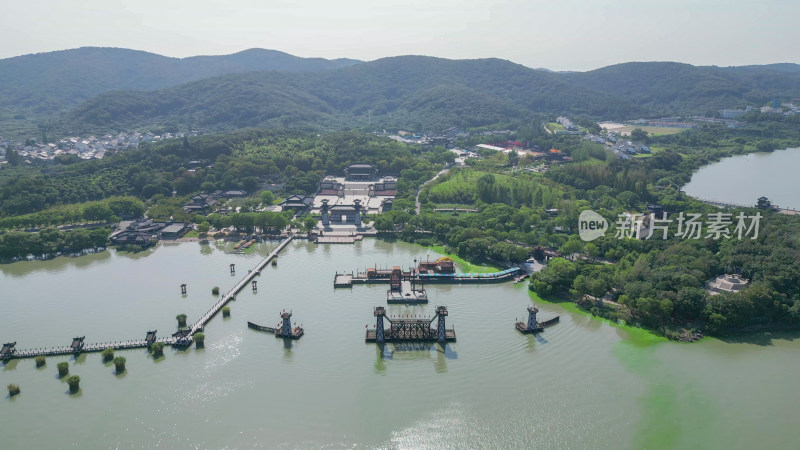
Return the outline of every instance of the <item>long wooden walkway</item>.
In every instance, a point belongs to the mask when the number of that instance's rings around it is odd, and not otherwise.
[[[140,340],[134,340],[104,343],[97,343],[85,344],[79,353],[92,352],[100,352],[108,348],[116,350],[124,350],[142,348],[147,348],[147,342],[144,339]],[[45,356],[68,355],[74,353],[72,347],[68,346],[60,347],[20,350],[15,352],[12,358],[29,358],[39,356]],[[165,338],[157,339],[156,342],[161,342],[167,345],[174,345],[176,338],[169,337]]]
[[[230,290],[197,321],[190,328],[192,335],[203,329],[206,324],[245,286],[286,247],[293,237],[289,237],[282,241],[278,247],[252,269]],[[117,341],[105,343],[85,343],[79,353],[90,352],[99,352],[109,348],[116,350],[124,350],[148,347],[145,339],[137,340]],[[38,356],[53,356],[74,354],[74,349],[69,346],[18,350],[13,353],[12,359],[25,358],[30,358]],[[178,340],[172,336],[158,339],[154,342],[160,342],[166,345],[179,345]]]
[[[215,304],[196,322],[191,327],[192,334],[202,329],[208,321],[212,318],[245,286],[257,275],[259,275],[262,269],[274,259],[293,238],[292,236],[289,236],[272,252],[264,259],[257,264],[254,268],[249,270],[247,274],[230,290],[222,296],[220,300]]]

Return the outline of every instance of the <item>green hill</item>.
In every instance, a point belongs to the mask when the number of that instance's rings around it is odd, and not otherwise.
[[[800,96],[800,66],[793,64],[783,64],[721,68],[717,67],[703,67],[670,62],[632,62],[605,67],[592,71],[563,74],[564,78],[573,83],[620,97],[660,114],[696,114],[725,108],[742,107],[748,104],[760,106],[774,98],[786,99]]]
[[[72,130],[129,129],[136,126],[168,124],[223,129],[255,126],[324,127],[335,128],[366,124],[369,111],[375,126],[405,126],[430,129],[453,125],[474,126],[518,119],[530,113],[569,113],[616,117],[643,113],[642,109],[625,100],[567,83],[556,74],[539,71],[498,59],[468,60],[450,60],[417,56],[406,56],[384,59],[329,71],[312,73],[256,72],[229,75],[201,80],[152,92],[109,92],[82,104],[65,116],[63,124]]]
[[[118,89],[152,90],[196,80],[229,73],[265,70],[275,70],[291,72],[328,70],[359,63],[359,61],[346,59],[328,60],[317,58],[301,58],[274,50],[252,49],[229,55],[172,58],[142,51],[117,48],[84,47],[76,49],[20,56],[0,60],[0,107],[22,114],[35,115],[45,115],[72,108],[78,104],[106,91]]]

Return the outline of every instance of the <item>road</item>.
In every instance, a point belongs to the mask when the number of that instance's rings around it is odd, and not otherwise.
[[[428,184],[435,180],[442,175],[448,172],[450,168],[445,168],[439,172],[432,178],[421,185],[417,191],[416,196],[415,202],[416,208],[416,214],[419,215],[421,211],[421,205],[419,200],[419,196],[422,189]]]

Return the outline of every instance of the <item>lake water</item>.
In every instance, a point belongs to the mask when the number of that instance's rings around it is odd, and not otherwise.
[[[770,199],[773,204],[789,209],[800,210],[800,148],[795,148],[765,153],[754,153],[730,157],[700,168],[692,177],[690,181],[683,189],[686,194],[703,199],[746,205],[755,205],[757,198],[764,196]]]
[[[549,448],[796,448],[800,395],[795,383],[800,369],[800,334],[753,336],[736,343],[710,339],[692,344],[670,343],[642,331],[614,326],[557,304],[539,303],[541,319],[561,314],[561,322],[537,336],[520,335],[512,325],[532,302],[525,284],[429,286],[429,306],[388,306],[389,314],[432,314],[436,305],[446,304],[459,341],[445,346],[379,346],[364,343],[365,326],[373,326],[372,306],[385,304],[385,284],[333,290],[333,272],[409,263],[432,252],[415,245],[368,239],[353,246],[292,242],[280,256],[277,267],[265,268],[255,294],[247,287],[231,305],[231,318],[215,317],[206,328],[206,349],[165,350],[166,358],[154,361],[143,349],[116,353],[127,358],[127,373],[119,375],[96,354],[48,358],[45,368],[36,369],[33,359],[11,361],[0,370],[0,385],[20,383],[22,394],[0,399],[0,427],[3,448],[188,448],[280,448],[311,447],[458,448],[470,447]],[[0,341],[17,341],[19,348],[68,345],[72,337],[86,335],[87,342],[141,338],[149,328],[164,336],[176,328],[175,314],[187,313],[190,323],[216,301],[210,292],[214,285],[225,291],[239,279],[229,274],[228,264],[235,263],[240,276],[277,244],[260,244],[248,255],[227,254],[231,244],[167,244],[137,255],[108,252],[80,257],[0,265]],[[246,321],[274,325],[285,307],[307,331],[299,341],[289,342],[246,328]],[[56,377],[56,363],[70,360],[70,372],[81,376],[81,393],[68,396],[66,383]],[[180,296],[179,283],[188,283],[188,296]]]

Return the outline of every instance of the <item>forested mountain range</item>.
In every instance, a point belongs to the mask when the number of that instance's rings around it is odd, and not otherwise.
[[[587,72],[556,72],[530,68],[501,59],[453,60],[420,56],[402,56],[371,61],[306,59],[271,50],[253,49],[231,55],[172,58],[126,49],[83,48],[0,60],[0,111],[21,111],[27,120],[57,132],[74,133],[113,131],[158,126],[220,130],[254,126],[274,126],[313,129],[336,129],[366,126],[369,120],[373,127],[401,127],[419,130],[435,130],[454,125],[466,127],[521,120],[538,113],[579,115],[600,119],[618,119],[683,114],[701,114],[724,108],[760,106],[775,98],[786,100],[800,97],[800,64],[729,67],[707,67],[667,62],[639,62],[619,64]]]
[[[252,49],[228,55],[173,58],[136,50],[116,48],[84,47],[75,49],[26,55],[0,60],[0,108],[8,108],[16,111],[37,114],[51,113],[70,108],[98,94],[117,89],[152,90],[219,75],[252,71],[274,70],[287,72],[328,70],[359,63],[360,61],[348,59],[329,60],[320,58],[302,58],[274,50]]]
[[[559,111],[598,116],[621,116],[632,111],[640,112],[638,107],[625,100],[568,83],[554,74],[530,69],[507,61],[492,59],[458,61],[418,56],[405,56],[383,59],[336,70],[314,73],[254,72],[210,78],[151,92],[108,92],[80,105],[65,117],[70,128],[118,128],[169,123],[181,126],[236,128],[246,126],[330,127],[366,125],[370,114],[374,125],[435,129],[452,125],[477,126],[522,117],[527,113]]]
[[[760,66],[722,67],[703,67],[671,62],[633,62],[610,66],[587,72],[575,72],[563,74],[564,78],[573,83],[621,97],[652,111],[668,114],[695,114],[723,108],[742,108],[747,105],[760,106],[771,99],[776,98],[783,100],[800,97],[800,64],[775,64]]]

